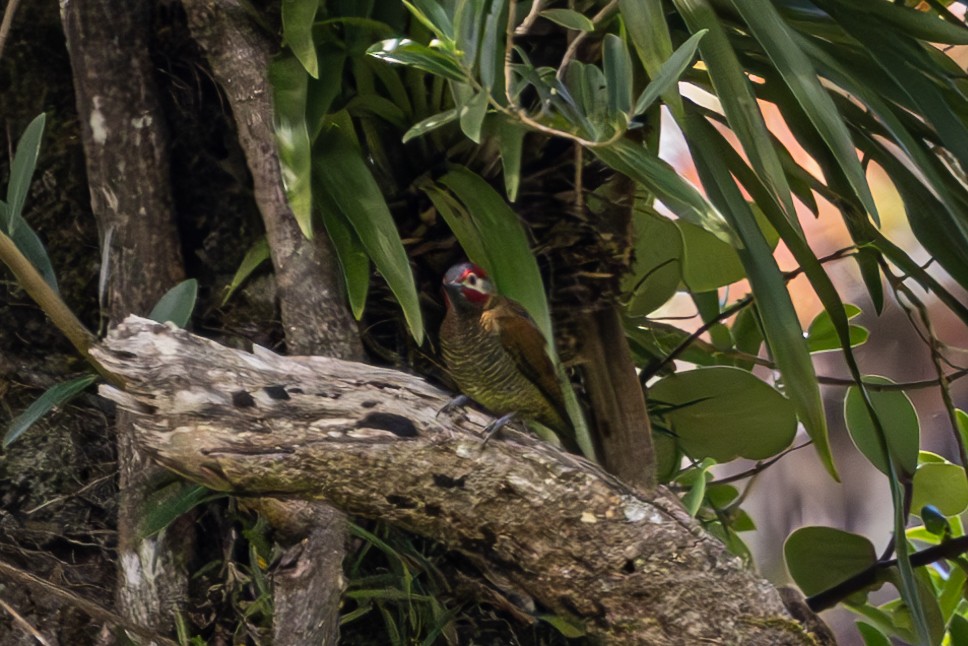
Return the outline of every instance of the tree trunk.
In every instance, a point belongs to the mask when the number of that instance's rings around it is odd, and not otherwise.
[[[60,4],[62,23],[71,60],[93,212],[97,218],[104,249],[102,275],[106,277],[106,308],[112,322],[119,321],[132,312],[147,313],[161,295],[183,278],[183,267],[173,208],[169,177],[168,136],[153,77],[153,67],[148,52],[151,30],[151,3],[120,0],[71,0]],[[159,478],[170,477],[134,449],[130,415],[121,413],[117,420],[120,500],[118,520],[118,545],[119,563],[118,600],[121,613],[128,619],[162,632],[172,629],[172,616],[187,593],[186,561],[193,549],[192,524],[145,539],[137,535],[148,495]]]
[[[214,77],[225,93],[234,116],[242,148],[253,179],[254,198],[261,212],[273,261],[287,348],[292,353],[318,354],[356,360],[363,359],[362,347],[342,292],[342,279],[324,231],[317,231],[313,240],[304,237],[286,200],[272,123],[272,90],[267,79],[271,42],[254,26],[240,4],[229,0],[184,0],[193,37],[206,52]],[[269,517],[287,541],[297,543],[298,561],[274,576],[273,642],[276,646],[338,643],[339,609],[344,582],[342,564],[345,553],[346,520],[342,513],[322,503],[296,505],[267,500],[251,502],[251,506]]]
[[[439,541],[487,570],[496,571],[543,607],[584,626],[588,633],[611,644],[733,643],[774,645],[832,643],[828,633],[810,617],[795,618],[775,588],[748,570],[717,541],[706,535],[668,492],[660,488],[651,493],[629,487],[584,459],[562,452],[530,436],[507,430],[484,446],[480,436],[488,419],[472,410],[459,420],[439,420],[436,413],[449,397],[418,378],[392,370],[321,357],[284,358],[259,348],[254,355],[232,350],[178,329],[133,317],[114,330],[94,354],[129,383],[126,393],[104,386],[101,393],[138,415],[137,429],[140,445],[164,465],[211,488],[242,494],[326,500],[349,513],[378,518]]]

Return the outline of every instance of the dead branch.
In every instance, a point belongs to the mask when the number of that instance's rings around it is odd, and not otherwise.
[[[135,427],[140,447],[165,466],[211,488],[240,494],[326,500],[349,513],[382,519],[459,551],[486,571],[497,572],[544,608],[584,623],[588,631],[614,644],[742,643],[747,644],[812,644],[829,642],[823,631],[811,632],[788,612],[778,592],[701,529],[662,488],[648,496],[613,478],[594,465],[523,433],[507,430],[484,447],[479,435],[489,418],[472,411],[459,418],[436,417],[450,396],[411,374],[324,357],[282,357],[261,348],[252,355],[142,318],[128,317],[93,353],[129,385],[125,392],[103,385],[102,394],[136,415]]]

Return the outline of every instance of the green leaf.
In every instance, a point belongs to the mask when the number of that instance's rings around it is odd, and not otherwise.
[[[516,199],[520,181],[522,151],[524,138],[527,130],[516,121],[501,115],[496,115],[493,119],[493,136],[497,143],[500,152],[505,189],[509,201],[513,203]]]
[[[3,439],[2,448],[6,448],[17,439],[42,417],[55,408],[63,405],[79,394],[98,379],[97,374],[86,374],[68,381],[56,384],[48,389],[39,397],[22,413],[12,421]]]
[[[914,474],[918,463],[919,435],[919,423],[916,411],[907,395],[903,391],[869,390],[868,395],[883,428],[888,451],[903,475],[910,476]],[[846,393],[844,412],[848,431],[855,445],[876,468],[885,474],[889,472],[882,449],[881,441],[865,406],[860,392],[856,386],[851,386]],[[864,376],[864,382],[874,384],[893,384],[890,379],[876,376]]]
[[[842,349],[841,341],[830,315],[827,311],[822,311],[811,323],[807,332],[807,344],[811,353],[815,353]],[[852,348],[865,343],[869,336],[869,331],[862,326],[850,325],[850,344]],[[852,319],[861,313],[861,308],[851,304],[843,304],[848,320]]]
[[[323,191],[351,225],[370,258],[386,281],[402,309],[412,336],[419,345],[423,342],[424,330],[418,295],[407,255],[386,202],[378,185],[358,148],[336,126],[321,134],[315,150],[313,166],[319,192]]]
[[[606,34],[603,43],[603,68],[606,84],[609,111],[611,115],[628,115],[631,110],[633,76],[630,56],[625,41],[621,38],[613,34]]]
[[[658,416],[662,427],[670,429],[683,451],[694,460],[709,457],[725,463],[736,458],[764,459],[775,455],[790,445],[795,435],[797,424],[795,411],[790,401],[776,390],[747,371],[731,367],[717,366],[676,373],[659,381],[650,388],[648,394],[654,416]]]
[[[806,596],[811,596],[824,591],[865,570],[878,561],[874,547],[868,539],[862,536],[830,527],[808,526],[794,531],[787,539],[784,545],[784,557],[790,575]]]
[[[549,9],[539,12],[541,16],[559,25],[572,30],[591,32],[595,30],[595,26],[591,19],[576,11],[568,9]]]
[[[570,639],[577,639],[585,636],[587,633],[586,629],[582,625],[562,616],[546,614],[539,614],[538,619],[547,623],[553,627],[563,636]]]
[[[679,219],[676,223],[680,231],[684,250],[682,274],[686,285],[692,292],[705,292],[737,282],[745,277],[745,270],[734,248],[709,232],[689,222]]]
[[[663,0],[619,0],[619,9],[626,28],[644,68],[655,84],[663,72],[663,68],[674,55],[671,38],[665,15]],[[662,95],[666,104],[677,119],[683,116],[683,107],[677,86],[673,82]]]
[[[634,239],[633,251],[635,260],[632,271],[623,278],[622,289],[631,294],[626,307],[630,316],[645,316],[661,306],[675,294],[681,278],[681,261],[683,250],[683,241],[676,224],[667,218],[639,209],[634,209],[632,216]]]
[[[42,276],[45,281],[55,293],[59,293],[55,272],[45,247],[36,232],[21,218],[19,225],[9,237],[17,248]],[[8,212],[7,204],[0,200],[0,222],[6,221]]]
[[[271,258],[270,250],[266,237],[262,236],[252,245],[246,253],[230,283],[227,287],[225,295],[221,302],[221,306],[224,306],[235,292],[262,263]]]
[[[857,622],[857,628],[864,642],[864,646],[892,646],[891,640],[877,628],[864,622]]]
[[[444,5],[436,0],[414,0],[410,2],[403,0],[403,3],[407,8],[423,25],[429,29],[441,40],[447,42],[452,42],[455,34],[453,22]]]
[[[932,505],[923,505],[917,513],[921,518],[926,531],[935,536],[944,537],[950,536],[951,532],[951,525],[943,513],[937,508]]]
[[[745,245],[737,250],[755,297],[766,340],[783,379],[785,390],[793,402],[799,417],[829,473],[836,479],[837,475],[830,447],[825,417],[816,376],[797,315],[782,275],[754,212],[740,192],[728,169],[722,163],[716,130],[695,113],[689,113],[685,122],[687,133],[702,183],[711,199],[719,208]]]
[[[370,260],[365,249],[356,232],[341,211],[329,200],[321,197],[320,209],[324,226],[336,252],[347,289],[347,297],[355,319],[360,320],[364,312],[370,279]]]
[[[935,508],[946,516],[956,516],[968,509],[968,481],[964,468],[959,465],[947,463],[926,463],[918,466],[914,474],[911,508],[915,511],[927,506]]]
[[[477,144],[481,143],[481,128],[487,111],[489,94],[485,89],[473,95],[466,103],[459,107],[460,123],[461,129],[467,137]]]
[[[194,279],[189,279],[181,282],[167,291],[159,300],[154,307],[148,317],[150,319],[160,323],[170,321],[179,327],[184,328],[190,320],[196,301],[198,289],[198,281]]]
[[[407,130],[403,136],[402,141],[404,143],[457,120],[461,113],[456,107],[430,116],[420,121]]]
[[[670,166],[650,151],[629,141],[623,140],[607,147],[597,147],[592,151],[602,162],[637,182],[650,192],[655,194],[668,207],[680,217],[708,231],[727,243],[736,244],[735,234],[719,212],[690,183],[684,179]]]
[[[845,124],[832,99],[821,83],[812,64],[806,55],[797,45],[793,31],[784,21],[772,4],[766,3],[754,7],[748,3],[732,0],[733,5],[750,27],[754,36],[764,48],[778,72],[799,102],[802,109],[833,154],[858,198],[874,219],[878,222],[877,211],[864,171],[857,157],[856,149]]]
[[[22,222],[22,212],[36,164],[42,140],[46,118],[45,113],[41,113],[30,122],[18,142],[16,150],[10,166],[10,178],[7,188],[6,211],[6,222],[0,222],[9,236],[13,237]]]
[[[138,535],[142,538],[148,538],[167,528],[172,522],[199,505],[215,500],[226,497],[224,493],[214,492],[202,486],[183,480],[177,480],[149,494],[145,503],[146,514],[139,521]]]
[[[293,56],[276,57],[270,64],[269,77],[273,87],[274,123],[283,181],[288,202],[303,233],[308,238],[312,238],[312,172],[311,145],[308,127],[306,120],[308,77],[301,63]]]
[[[686,477],[680,477],[679,482],[685,486],[690,486],[687,492],[681,501],[687,512],[691,517],[695,517],[701,508],[706,492],[706,486],[711,477],[708,469],[713,466],[713,462],[709,460],[709,464],[705,463],[698,468],[687,472]]]
[[[536,322],[547,339],[553,339],[550,315],[540,272],[525,231],[517,216],[500,195],[483,178],[463,167],[457,166],[438,180],[440,184],[450,189],[465,206],[486,258],[471,260],[479,263],[491,276],[500,292],[522,304]],[[455,235],[461,236],[462,231],[454,230]]]
[[[791,192],[786,177],[747,76],[730,42],[722,21],[715,13],[707,0],[674,0],[674,4],[680,11],[690,30],[695,33],[705,29],[707,33],[698,46],[709,72],[709,77],[731,128],[745,151],[757,175],[780,205],[790,224],[802,236],[802,232],[792,201]]]
[[[468,78],[467,74],[456,59],[450,55],[420,44],[408,39],[395,38],[384,40],[375,44],[367,50],[367,54],[377,59],[388,63],[406,65],[453,81],[466,82]]]
[[[310,76],[318,79],[318,66],[312,29],[319,4],[319,0],[282,0],[281,13],[284,40]]]
[[[662,65],[658,72],[636,100],[633,115],[637,116],[646,112],[659,97],[664,95],[676,85],[683,74],[692,65],[699,43],[708,31],[704,29],[695,33],[672,54]]]

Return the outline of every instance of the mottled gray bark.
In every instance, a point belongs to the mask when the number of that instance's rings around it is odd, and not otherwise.
[[[749,570],[687,515],[672,495],[660,488],[651,493],[626,485],[582,458],[564,453],[528,435],[506,430],[485,446],[479,437],[488,419],[474,411],[459,419],[438,419],[437,412],[449,396],[416,377],[396,371],[322,357],[282,357],[260,349],[254,354],[228,349],[184,331],[131,317],[93,352],[129,383],[126,392],[103,386],[101,393],[138,415],[136,426],[141,447],[168,467],[211,488],[239,493],[326,500],[347,512],[377,518],[441,542],[487,570],[495,571],[546,609],[582,623],[590,634],[610,644],[688,644],[705,643],[782,645],[832,643],[820,623],[811,628],[790,613],[776,589]]]
[[[286,200],[272,123],[272,93],[267,76],[272,42],[251,23],[241,4],[233,0],[184,0],[194,38],[204,50],[216,79],[226,96],[236,123],[240,142],[253,178],[253,192],[264,222],[273,263],[287,348],[292,353],[318,354],[349,359],[362,359],[362,345],[341,290],[342,280],[325,231],[317,231],[313,240],[304,237]],[[335,644],[338,640],[340,598],[345,584],[342,573],[346,536],[346,519],[339,511],[321,503],[295,508],[257,503],[252,505],[279,524],[287,525],[286,539],[299,542],[297,562],[276,574],[274,580],[273,642],[278,646],[310,644]]]
[[[102,273],[106,278],[105,306],[111,321],[119,321],[131,313],[146,314],[160,296],[184,277],[169,178],[168,135],[153,76],[153,68],[149,55],[151,3],[122,0],[65,0],[61,2],[61,17],[71,61],[93,212],[97,218],[104,248]],[[120,568],[118,586],[119,609],[126,618],[163,633],[173,627],[173,614],[187,594],[186,560],[194,545],[190,527],[144,539],[137,532],[154,479],[166,474],[134,448],[129,415],[121,413],[117,420],[120,499],[118,523],[118,549]]]

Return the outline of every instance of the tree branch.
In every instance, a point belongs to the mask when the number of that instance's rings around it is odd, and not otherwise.
[[[137,415],[136,427],[141,447],[163,465],[212,488],[242,494],[326,500],[349,513],[378,518],[439,541],[487,571],[499,571],[505,579],[550,611],[584,623],[589,633],[612,644],[660,644],[704,642],[792,644],[827,643],[827,638],[807,628],[788,612],[775,588],[748,570],[717,541],[706,535],[665,489],[648,496],[618,481],[588,461],[562,452],[528,435],[509,430],[483,448],[480,435],[488,419],[472,410],[459,420],[437,420],[437,412],[450,396],[419,379],[401,372],[322,357],[281,357],[263,349],[248,355],[179,330],[132,316],[92,352],[130,385],[126,393],[105,385],[101,393]]]

